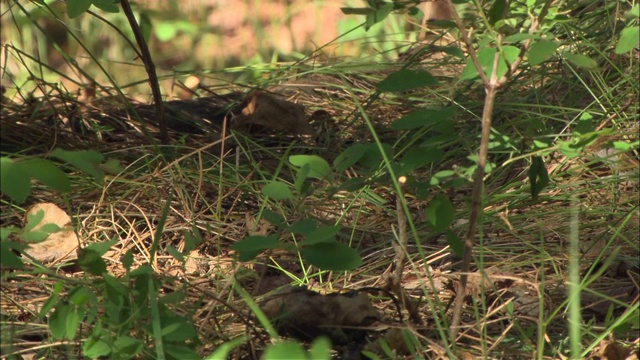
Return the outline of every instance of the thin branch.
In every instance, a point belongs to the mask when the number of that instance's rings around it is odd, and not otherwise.
[[[164,107],[161,93],[155,67],[149,49],[143,36],[140,28],[136,20],[128,0],[121,0],[121,5],[128,20],[141,53],[146,72],[147,72],[156,110],[156,119],[159,125],[160,131],[160,136],[162,144],[168,144],[168,130],[164,115]]]

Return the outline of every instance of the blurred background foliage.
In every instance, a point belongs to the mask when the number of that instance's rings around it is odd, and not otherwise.
[[[203,85],[214,85],[227,82],[252,83],[264,72],[290,62],[313,60],[320,63],[367,64],[393,61],[418,38],[423,15],[422,7],[409,14],[392,14],[384,21],[365,31],[362,17],[342,14],[341,7],[364,7],[365,3],[358,0],[211,0],[195,1],[160,0],[132,3],[142,28],[147,29],[149,45],[162,83],[163,93],[171,97],[176,81],[181,81],[192,74],[204,79]],[[1,39],[4,49],[0,56],[3,69],[2,80],[9,97],[18,89],[39,88],[33,79],[41,79],[48,83],[60,83],[66,90],[75,91],[93,82],[119,87],[129,94],[148,97],[149,92],[143,65],[132,48],[133,35],[123,13],[107,13],[92,7],[90,13],[69,19],[65,4],[57,1],[31,2],[2,1]],[[76,68],[82,69],[86,74],[80,74]]]

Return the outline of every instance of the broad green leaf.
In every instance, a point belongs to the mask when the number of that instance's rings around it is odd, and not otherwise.
[[[314,220],[305,218],[297,221],[293,224],[287,229],[289,232],[301,234],[306,236],[310,234],[315,230],[316,230],[318,226],[318,222]]]
[[[148,12],[146,11],[141,11],[139,15],[139,23],[141,32],[143,37],[146,42],[149,42],[150,38],[153,28],[153,24]]]
[[[265,360],[299,359],[303,360],[307,358],[307,354],[303,347],[295,341],[289,340],[286,341],[269,345],[264,352],[262,358]]]
[[[509,66],[517,59],[520,52],[520,48],[513,46],[503,46],[503,53],[502,51],[503,58],[506,62],[501,61],[499,65],[498,77],[501,77],[505,75],[507,71]]]
[[[124,169],[120,163],[121,162],[117,159],[109,159],[102,164],[101,167],[103,169],[110,174],[117,174],[123,171]]]
[[[21,258],[14,253],[12,248],[9,242],[3,241],[0,244],[0,264],[3,268],[10,269],[20,269],[24,267],[24,263],[22,262]]]
[[[623,54],[628,52],[639,46],[640,26],[637,25],[629,27],[623,29],[619,40],[616,46],[615,51],[616,54]]]
[[[262,219],[266,220],[267,221],[273,225],[280,227],[286,226],[286,222],[284,217],[277,213],[271,210],[267,209],[265,209],[262,213]]]
[[[428,149],[419,147],[412,147],[405,153],[400,162],[400,166],[399,172],[402,174],[407,174],[417,169],[440,160],[444,157],[444,153],[441,149],[437,148]]]
[[[171,317],[165,318],[162,324],[162,336],[165,341],[180,342],[184,342],[188,340],[197,338],[197,333],[194,327],[185,319],[179,316],[173,316]]]
[[[104,172],[98,167],[103,160],[103,156],[99,153],[94,151],[68,151],[60,149],[56,149],[50,154],[68,163],[92,176],[100,183],[102,183],[104,179]]]
[[[452,230],[447,230],[446,235],[447,244],[449,245],[453,253],[461,258],[464,254],[464,244],[463,240],[456,235]]]
[[[78,264],[82,270],[88,273],[95,275],[101,275],[106,272],[106,264],[99,253],[91,249],[83,248],[78,250]]]
[[[247,261],[251,260],[261,252],[267,249],[275,248],[278,244],[279,240],[277,235],[252,235],[241,240],[236,243],[232,247],[232,249],[240,253],[239,256],[240,261]]]
[[[61,192],[67,192],[71,191],[71,187],[69,179],[67,175],[50,161],[43,159],[32,159],[22,162],[21,165],[30,175],[49,187]]]
[[[179,261],[183,263],[185,262],[185,259],[184,255],[173,246],[171,245],[167,245],[166,250],[167,253],[174,258]]]
[[[365,150],[363,156],[359,159],[359,163],[371,169],[377,169],[383,161],[383,157],[377,144],[375,143],[369,143],[367,144],[363,144],[364,150]],[[391,145],[383,143],[382,148],[386,155],[388,159],[393,159],[393,149]]]
[[[423,127],[429,125],[434,125],[444,123],[451,129],[453,128],[453,124],[450,120],[455,111],[455,107],[448,107],[441,109],[421,109],[413,112],[405,116],[391,124],[391,128],[395,130],[408,130]],[[440,127],[439,126],[440,130],[446,130]]]
[[[571,62],[577,66],[583,68],[583,69],[592,71],[598,68],[597,62],[589,57],[582,54],[566,53],[563,55]]]
[[[453,223],[454,219],[455,208],[447,196],[442,194],[438,194],[430,202],[426,210],[427,218],[434,232],[439,232],[445,230]]]
[[[576,136],[582,135],[593,132],[596,128],[593,120],[593,116],[588,112],[584,112],[580,117],[573,132],[573,135]]]
[[[554,54],[556,50],[559,46],[556,42],[548,40],[542,39],[538,41],[533,43],[529,49],[528,54],[528,58],[530,66],[535,66],[545,61]]]
[[[362,261],[359,255],[355,250],[344,244],[337,242],[325,242],[302,247],[301,252],[305,260],[317,267],[324,270],[345,271],[352,270],[361,265]]]
[[[263,186],[262,193],[266,196],[276,200],[291,199],[293,198],[293,194],[288,186],[284,183],[280,181],[273,181]]]
[[[201,356],[195,351],[189,347],[168,342],[164,346],[165,353],[171,356],[167,358],[180,359],[201,359]]]
[[[142,341],[138,339],[125,335],[121,335],[114,341],[113,346],[118,355],[128,358],[132,357],[138,354],[142,351],[144,345]]]
[[[361,189],[367,185],[366,180],[363,178],[357,177],[359,178],[353,178],[343,181],[340,187],[341,190],[352,191],[356,191]]]
[[[112,347],[111,343],[101,339],[94,340],[90,338],[82,343],[82,352],[83,356],[93,359],[100,358],[109,355],[112,351]]]
[[[548,185],[549,181],[548,173],[546,167],[542,158],[537,156],[532,157],[532,162],[528,172],[528,176],[531,184],[531,194],[533,199],[537,199],[538,196],[541,190]]]
[[[366,14],[365,29],[368,30],[374,25],[379,22],[383,21],[393,9],[393,3],[384,3],[381,7],[377,8],[374,12],[370,12]]]
[[[128,273],[131,269],[132,264],[133,266],[134,255],[133,257],[133,252],[130,248],[121,258],[121,262]]]
[[[429,183],[432,187],[439,184],[445,180],[455,175],[455,172],[451,170],[441,170],[432,176]]]
[[[387,92],[396,92],[405,91],[427,86],[435,86],[440,84],[427,70],[415,70],[403,69],[390,74],[383,80],[377,86],[380,91]]]
[[[67,0],[66,5],[67,3],[67,13],[70,18],[74,18],[86,12],[90,8],[92,4],[92,0]]]
[[[503,19],[507,16],[509,9],[509,4],[510,4],[509,0],[494,0],[492,5],[488,13],[489,17],[489,22],[491,25],[495,24],[499,20]]]
[[[331,345],[331,341],[326,336],[322,336],[315,339],[312,343],[310,348],[309,355],[310,359],[315,360],[325,360],[332,359],[331,352],[332,348]]]
[[[155,33],[159,41],[166,42],[173,39],[177,34],[178,28],[174,22],[157,22],[154,27]]]
[[[115,0],[92,0],[93,5],[102,10],[106,12],[113,13],[118,13],[119,9],[117,5]]]
[[[496,49],[492,47],[481,47],[477,53],[477,57],[482,68],[485,74],[492,69],[494,58],[496,53]],[[460,76],[460,80],[470,80],[474,79],[478,77],[478,72],[470,56],[467,60],[467,63]]]
[[[294,166],[301,167],[305,165],[309,165],[309,172],[308,177],[319,179],[324,179],[330,177],[332,174],[330,166],[326,160],[316,155],[293,155],[288,159]]]
[[[294,184],[294,186],[296,190],[299,194],[304,196],[304,189],[308,187],[310,185],[305,186],[307,177],[309,176],[311,170],[309,164],[304,164],[303,166],[297,169],[296,178]]]
[[[321,226],[316,229],[312,231],[306,236],[304,241],[299,244],[303,246],[313,245],[319,243],[335,241],[335,237],[343,227],[337,225],[335,226]]]
[[[16,162],[7,157],[2,157],[0,160],[0,190],[15,202],[20,203],[24,203],[30,193],[31,185],[30,177],[27,170],[22,166],[20,162]]]
[[[85,249],[89,249],[95,251],[101,256],[107,253],[113,246],[117,245],[120,241],[119,239],[114,239],[109,241],[103,242],[95,242],[91,243],[85,247]]]
[[[354,144],[346,149],[334,160],[333,164],[337,172],[341,173],[359,161],[365,153],[365,147],[361,144]]]

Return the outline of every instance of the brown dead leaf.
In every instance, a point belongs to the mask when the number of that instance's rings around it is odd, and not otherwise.
[[[255,91],[249,94],[245,101],[241,113],[235,116],[232,121],[231,128],[238,131],[248,134],[278,134],[301,135],[311,135],[313,131],[305,115],[305,107],[276,97],[267,93]]]
[[[47,224],[54,224],[62,230],[50,233],[43,241],[36,243],[30,243],[25,252],[39,261],[46,263],[72,260],[77,258],[76,249],[79,243],[77,236],[71,225],[71,219],[67,213],[56,205],[52,203],[41,203],[33,206],[27,211],[24,221],[26,227],[30,226],[29,222],[29,216],[34,216],[40,212],[44,212],[44,216],[40,222],[31,228],[30,232],[41,231]]]
[[[326,335],[331,339],[333,344],[344,344],[351,340],[358,341],[358,337],[363,337],[365,333],[353,328],[367,326],[372,322],[379,319],[379,314],[369,301],[366,293],[356,292],[322,295],[302,287],[287,287],[266,300],[260,307],[270,320],[275,323],[277,330],[282,334],[304,341],[311,340],[322,335]]]
[[[631,349],[622,345],[614,340],[602,340],[600,344],[598,354],[602,360],[626,360],[631,353]]]

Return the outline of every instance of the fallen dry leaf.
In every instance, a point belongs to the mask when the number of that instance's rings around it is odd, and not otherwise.
[[[31,228],[30,232],[42,231],[45,226],[49,224],[54,224],[61,230],[49,233],[43,241],[35,243],[29,243],[29,247],[24,252],[41,262],[46,263],[72,260],[77,258],[76,249],[79,243],[77,236],[72,227],[71,219],[67,213],[56,205],[52,203],[41,203],[33,206],[28,210],[25,216],[25,228],[28,228],[34,224],[29,224],[30,219],[42,212],[45,214],[41,221]]]

